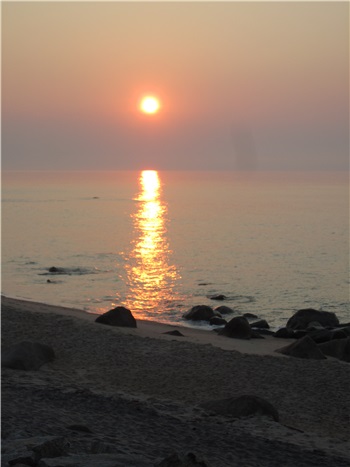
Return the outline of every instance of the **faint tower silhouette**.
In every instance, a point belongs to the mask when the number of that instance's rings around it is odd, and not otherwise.
[[[235,125],[232,127],[232,131],[231,135],[234,154],[236,165],[236,169],[244,171],[255,171],[257,168],[257,156],[255,144],[252,131],[247,125],[240,124],[242,125]]]

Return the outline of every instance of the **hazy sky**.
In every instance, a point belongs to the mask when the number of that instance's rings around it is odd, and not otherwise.
[[[218,2],[199,3],[61,2],[2,2],[2,169],[40,170],[61,169],[172,169],[347,170],[349,163],[349,2],[274,2],[270,3]],[[163,109],[155,116],[143,116],[138,109],[138,100],[145,93],[155,93],[161,100]]]

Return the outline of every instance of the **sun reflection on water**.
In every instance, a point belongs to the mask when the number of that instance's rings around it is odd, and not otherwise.
[[[140,191],[136,199],[139,203],[137,211],[132,215],[135,237],[132,243],[132,249],[129,255],[126,265],[127,279],[130,292],[126,304],[132,311],[135,311],[140,319],[149,319],[155,314],[162,314],[162,308],[173,301],[175,296],[174,285],[179,276],[176,267],[170,263],[171,250],[166,236],[167,230],[167,207],[161,196],[161,183],[157,170],[143,170],[139,179]]]

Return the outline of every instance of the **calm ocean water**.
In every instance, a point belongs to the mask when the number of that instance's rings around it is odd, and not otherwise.
[[[213,173],[144,171],[140,172],[2,173],[2,294],[14,297],[83,309],[89,312],[104,312],[117,305],[126,305],[136,317],[171,323],[192,324],[183,320],[182,314],[195,304],[207,304],[214,307],[224,304],[234,308],[236,313],[252,312],[268,320],[273,327],[282,326],[296,309],[311,307],[335,312],[342,321],[350,321],[349,294],[349,187],[347,174]],[[208,297],[222,293],[228,298],[223,302],[213,301]]]

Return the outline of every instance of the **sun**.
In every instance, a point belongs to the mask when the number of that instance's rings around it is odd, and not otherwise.
[[[139,107],[140,111],[146,114],[155,114],[159,111],[160,107],[160,102],[158,98],[154,96],[148,95],[141,99]]]

